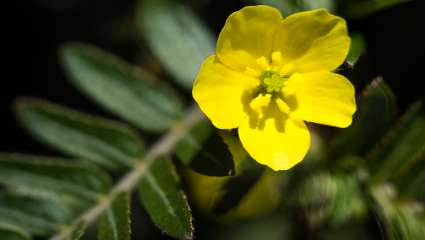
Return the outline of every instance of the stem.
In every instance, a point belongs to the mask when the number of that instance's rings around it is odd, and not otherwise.
[[[81,215],[67,227],[49,239],[54,240],[65,240],[77,228],[80,223],[84,223],[88,225],[94,222],[109,206],[115,199],[117,195],[123,192],[131,192],[139,182],[146,172],[155,160],[162,156],[170,153],[175,147],[178,141],[183,138],[187,130],[191,128],[196,123],[203,119],[203,115],[196,106],[191,106],[182,120],[173,125],[169,132],[161,137],[149,150],[142,161],[137,161],[133,169],[121,178],[108,194],[101,198],[98,204],[89,209]]]

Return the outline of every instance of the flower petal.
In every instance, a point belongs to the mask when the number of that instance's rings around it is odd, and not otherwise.
[[[274,34],[276,29],[280,24],[283,18],[278,10],[272,7],[259,5],[261,6],[251,6],[245,7],[240,10],[233,13],[229,16],[219,36],[216,50],[218,58],[226,65],[236,70],[243,71],[248,67],[255,68],[257,59],[263,56],[268,57],[271,53]]]
[[[244,147],[253,159],[260,163],[268,166],[274,170],[286,170],[291,168],[298,163],[302,161],[308,150],[310,145],[310,137],[309,132],[303,121],[290,119],[284,114],[277,110],[277,106],[271,105],[271,112],[266,115],[264,119],[247,121],[238,128],[239,137]]]
[[[250,94],[250,90],[254,89],[258,86],[259,82],[257,79],[244,75],[225,66],[217,59],[215,55],[211,55],[205,60],[196,79],[191,93],[201,109],[212,122],[214,126],[220,129],[230,129],[238,127],[247,115],[244,111],[244,106],[247,106],[248,99],[251,98]]]
[[[285,100],[293,111],[291,117],[321,124],[344,128],[349,126],[352,121],[352,116],[356,110],[355,91],[353,86],[350,81],[343,76],[335,73],[325,72],[313,72],[315,73],[295,74],[288,80],[287,85],[283,90],[283,94],[288,91],[294,95],[287,96]]]
[[[339,17],[330,14],[324,9],[307,11],[294,14],[283,20],[281,25],[276,33],[274,41],[273,51],[280,51],[282,54],[282,62],[286,64],[283,71],[288,75],[297,72],[332,71],[342,64],[348,53],[350,45],[350,41],[345,20]]]

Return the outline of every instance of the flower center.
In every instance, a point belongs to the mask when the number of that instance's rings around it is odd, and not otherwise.
[[[265,92],[272,94],[276,94],[280,93],[281,90],[285,83],[288,79],[288,77],[281,77],[278,73],[271,71],[265,71],[262,77],[262,87],[264,88]]]

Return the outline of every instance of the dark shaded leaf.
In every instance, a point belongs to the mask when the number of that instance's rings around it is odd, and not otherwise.
[[[372,180],[375,183],[390,180],[396,183],[401,181],[407,183],[422,173],[418,172],[414,174],[417,170],[414,168],[423,169],[425,156],[425,109],[422,102],[418,102],[409,109],[395,128],[385,137],[381,143],[370,155],[368,161],[371,170]],[[400,190],[404,191],[409,190],[405,186],[400,186]]]
[[[395,99],[392,92],[380,77],[371,83],[363,93],[360,100],[358,102],[358,112],[354,115],[353,123],[349,128],[341,130],[340,135],[336,138],[331,147],[330,157],[337,158],[353,155],[364,155],[372,149],[387,131],[391,125],[395,116],[396,110]]]
[[[185,195],[181,188],[178,176],[172,163],[167,159],[161,158],[163,159],[157,159],[145,174],[138,187],[139,197],[156,226],[170,236],[180,239],[193,239],[193,234],[192,215]]]
[[[182,112],[182,104],[168,86],[155,80],[153,76],[139,69],[130,66],[116,57],[108,53],[94,47],[82,44],[75,43],[67,44],[62,50],[62,59],[65,67],[74,83],[79,87],[87,94],[108,110],[127,120],[141,128],[152,131],[161,131],[167,129],[173,122],[181,116]]]
[[[2,223],[0,223],[0,239],[5,240],[30,240],[32,239],[30,235],[25,231],[14,226],[12,226]]]
[[[17,112],[21,122],[34,136],[47,143],[69,154],[89,160],[109,169],[115,169],[132,166],[132,161],[136,161],[142,157],[144,153],[144,145],[136,133],[124,125],[114,122],[84,114],[44,101],[32,99],[21,99],[17,101]]]
[[[221,186],[221,190],[223,193],[214,203],[212,210],[213,213],[218,216],[223,215],[227,213],[234,208],[241,202],[244,197],[255,185],[263,174],[263,168],[256,168],[246,171],[242,174],[237,176],[231,177]]]
[[[220,131],[214,130],[208,120],[204,120],[195,125],[184,137],[177,145],[176,150],[176,154],[180,161],[184,164],[191,167],[195,171],[205,175],[214,176],[228,176],[234,174],[234,163],[230,152],[227,146],[223,141]]]

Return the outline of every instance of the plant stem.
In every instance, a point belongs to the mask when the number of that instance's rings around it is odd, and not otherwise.
[[[136,186],[154,161],[160,157],[169,154],[174,149],[178,141],[183,138],[189,128],[204,118],[197,106],[192,106],[188,110],[183,119],[172,126],[168,133],[162,136],[149,150],[142,161],[135,161],[134,168],[120,179],[116,185],[112,188],[110,192],[99,200],[98,204],[89,209],[78,217],[75,221],[58,233],[50,238],[52,240],[66,240],[78,226],[82,223],[89,225],[95,221],[109,206],[114,201],[118,194],[125,192],[131,192]]]

